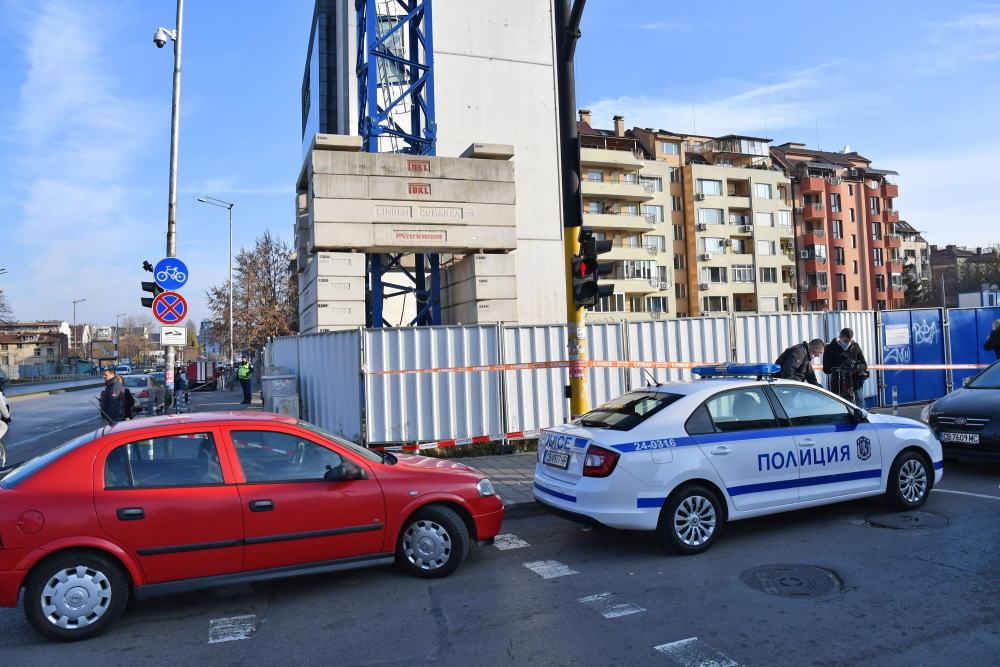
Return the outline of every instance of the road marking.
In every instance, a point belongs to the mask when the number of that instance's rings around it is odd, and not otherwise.
[[[494,546],[500,550],[509,550],[531,546],[525,541],[512,534],[502,534],[495,537]]]
[[[50,431],[40,435],[13,443],[8,446],[11,448],[21,446],[52,435],[57,433],[60,431],[82,425],[100,419],[100,417],[90,417],[88,419],[70,424],[60,426],[59,430]]]
[[[632,603],[617,603],[613,600],[615,594],[608,592],[579,599],[578,601],[594,609],[605,617],[609,619],[640,612],[647,610]]]
[[[213,620],[210,620],[209,637],[208,644],[219,643],[252,638],[255,632],[255,615],[251,614]]]
[[[947,489],[933,488],[932,491],[937,492],[941,492],[976,497],[989,499],[1000,500],[1000,496],[994,496],[990,495],[959,491]]]
[[[684,667],[741,667],[741,665],[694,637],[654,647],[658,651],[667,655]]]
[[[524,563],[524,567],[528,568],[545,579],[548,579],[580,573],[557,561],[533,561],[535,562]]]

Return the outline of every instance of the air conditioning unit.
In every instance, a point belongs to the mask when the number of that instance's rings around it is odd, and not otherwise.
[[[711,254],[709,253],[704,253],[699,255],[699,259],[703,261],[707,261],[711,259]]]
[[[856,177],[859,175],[859,169],[855,168],[850,168],[850,175]]]
[[[710,285],[709,283],[702,283],[699,285],[700,289],[700,290],[704,291],[709,289]]]
[[[790,277],[794,277],[796,274],[796,270],[793,268],[788,270],[788,274]]]
[[[695,228],[699,231],[707,231],[708,227],[708,223],[698,223]]]
[[[834,186],[840,186],[842,183],[842,179],[838,177],[831,177],[829,180],[830,184]]]
[[[789,298],[790,303],[795,304],[799,301],[798,300],[797,296],[794,295]]]
[[[696,196],[696,200],[699,201],[703,201],[706,199],[706,195],[703,193],[697,193]]]
[[[809,255],[808,251],[804,250],[800,251],[800,258],[803,259],[809,259]]]
[[[729,247],[733,246],[733,240],[731,239],[726,239],[725,242],[725,246]]]
[[[800,214],[804,212],[804,207],[796,207],[795,209],[796,213],[798,213]]]
[[[748,234],[752,233],[752,226],[750,225],[745,225],[740,227],[740,232]]]
[[[809,286],[805,284],[803,284],[799,286],[799,291],[802,292],[807,292],[809,288]]]

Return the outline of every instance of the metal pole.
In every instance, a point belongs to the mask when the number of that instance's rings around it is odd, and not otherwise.
[[[174,60],[170,156],[168,202],[167,257],[176,257],[176,205],[177,163],[179,128],[179,108],[181,73],[181,50],[183,11],[183,0],[177,0],[175,36],[174,40]],[[166,346],[165,371],[166,389],[172,396],[173,390],[175,355],[174,346]]]
[[[581,173],[579,139],[576,122],[575,68],[574,61],[576,41],[580,37],[579,26],[585,0],[577,0],[571,7],[571,0],[555,0],[555,25],[558,55],[557,70],[560,141],[560,160],[563,218],[564,251],[568,332],[567,343],[570,366],[570,411],[573,418],[588,412],[587,381],[587,343],[583,312],[573,302],[571,266],[573,257],[579,252],[578,230],[582,223]]]
[[[230,365],[230,373],[232,373],[234,358],[233,319],[233,205],[231,204],[229,208],[230,220],[230,237],[229,278],[230,295],[229,312]]]

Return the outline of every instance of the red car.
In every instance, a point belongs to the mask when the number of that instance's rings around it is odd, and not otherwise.
[[[0,606],[16,607],[20,588],[25,589],[24,606],[28,621],[40,634],[60,642],[88,638],[102,632],[120,616],[131,593],[138,599],[224,585],[396,563],[417,577],[442,577],[450,574],[463,562],[471,542],[489,546],[503,523],[503,504],[482,472],[458,463],[412,455],[394,455],[366,449],[296,419],[278,415],[240,412],[174,415],[121,423],[81,437],[0,474]]]

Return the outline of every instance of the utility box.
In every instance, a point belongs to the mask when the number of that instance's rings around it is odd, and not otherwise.
[[[298,419],[300,416],[300,404],[298,395],[293,394],[291,395],[282,395],[268,396],[265,402],[264,410],[266,412],[288,416]]]

